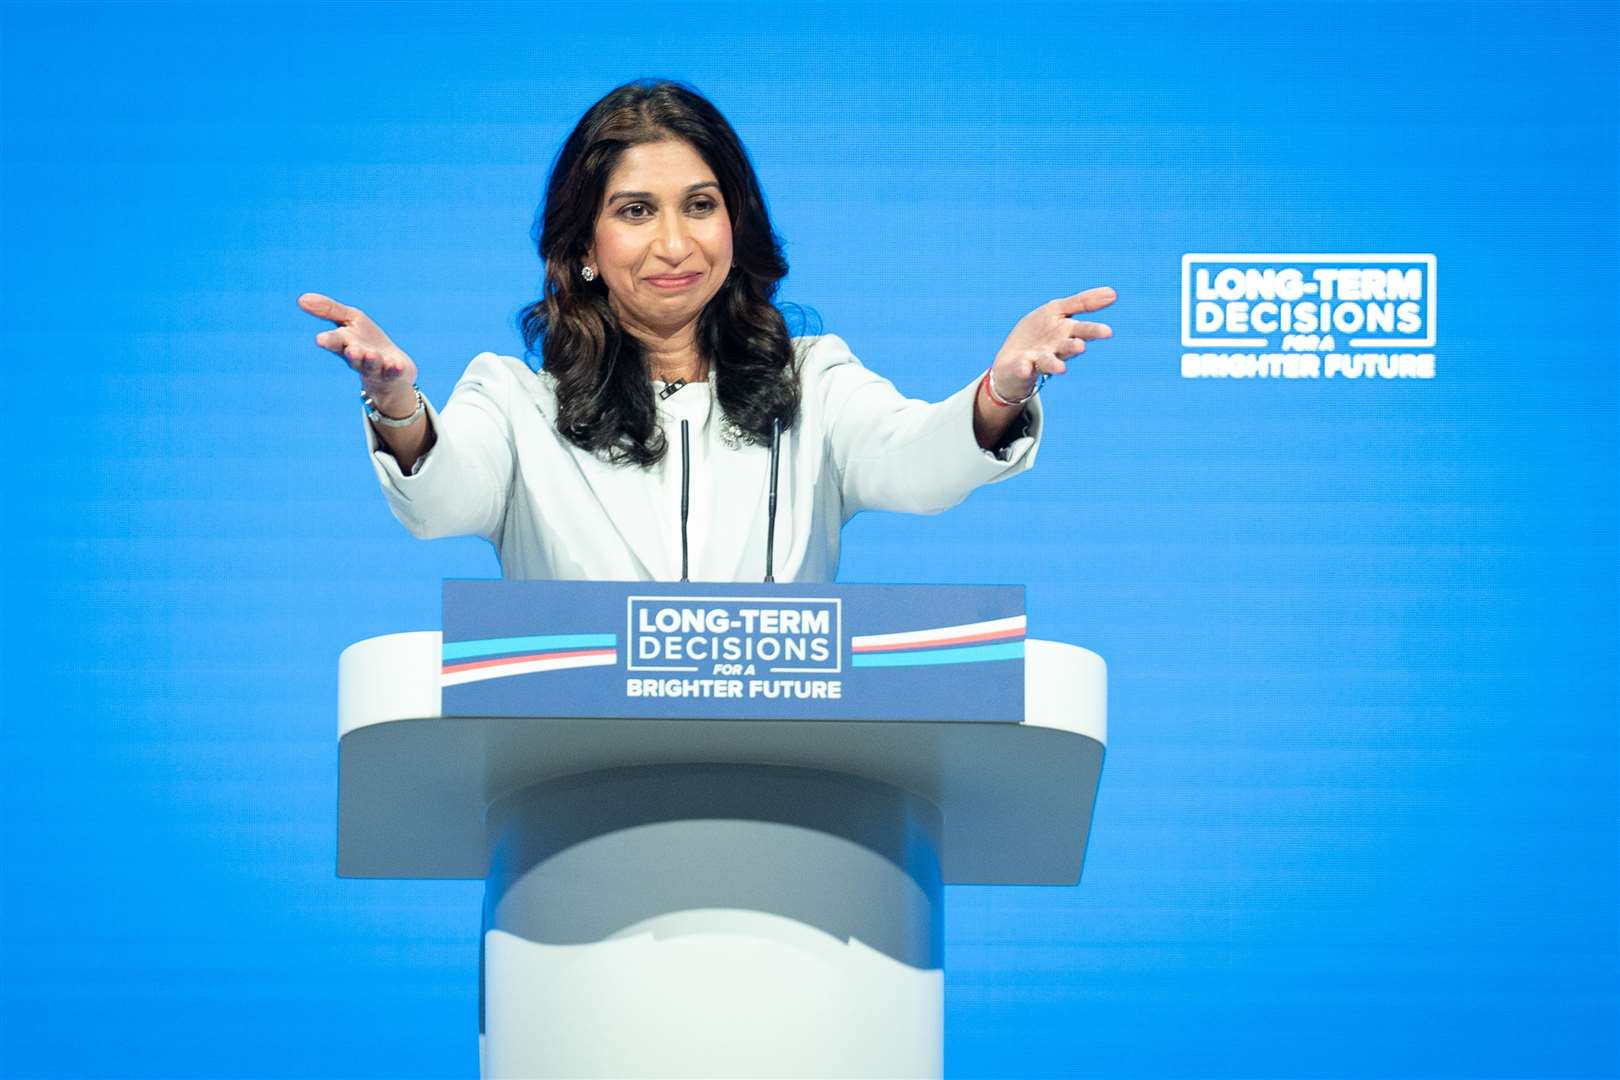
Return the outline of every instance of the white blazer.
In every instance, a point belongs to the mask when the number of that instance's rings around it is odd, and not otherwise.
[[[495,546],[506,579],[679,580],[680,570],[679,520],[668,520],[659,477],[634,465],[612,465],[564,440],[556,430],[555,380],[512,357],[486,352],[474,357],[442,411],[426,406],[438,440],[407,475],[380,442],[370,422],[362,420],[377,477],[394,515],[416,536],[481,535]],[[865,368],[836,334],[793,339],[800,362],[802,397],[800,421],[781,438],[774,565],[776,581],[828,582],[836,576],[841,525],[863,509],[935,514],[958,504],[977,486],[1005,479],[1032,466],[1042,434],[1039,398],[1025,406],[1021,432],[996,454],[979,448],[971,427],[978,377],[939,404],[906,399],[887,380]],[[764,578],[769,448],[746,444],[712,455],[713,514],[702,549],[691,551],[691,580],[744,581]]]

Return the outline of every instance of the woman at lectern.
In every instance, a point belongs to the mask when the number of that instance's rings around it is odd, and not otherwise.
[[[535,232],[544,269],[543,295],[520,314],[527,353],[544,358],[538,372],[514,356],[476,355],[440,412],[417,390],[414,360],[361,311],[314,292],[299,297],[302,309],[336,325],[315,337],[361,376],[366,438],[380,483],[395,516],[419,537],[476,534],[494,543],[507,578],[740,581],[767,578],[768,548],[775,581],[831,581],[836,573],[841,526],[861,509],[942,512],[982,485],[1029,469],[1041,437],[1040,384],[1111,328],[1075,318],[1113,303],[1114,290],[1096,287],[1043,304],[1017,322],[992,362],[941,403],[910,400],[861,364],[837,335],[792,337],[773,299],[787,268],[755,174],[735,131],[710,102],[679,83],[638,81],[614,89],[585,113],[557,156]]]

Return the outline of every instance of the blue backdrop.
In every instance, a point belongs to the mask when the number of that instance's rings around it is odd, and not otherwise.
[[[952,1076],[1446,1077],[1615,1075],[1620,841],[1616,691],[1617,10],[1615,4],[1153,4],[936,6],[5,4],[3,14],[4,682],[0,1060],[6,1075],[50,1077],[473,1077],[479,884],[348,881],[334,877],[336,656],[356,638],[436,625],[441,578],[498,573],[486,543],[412,540],[387,512],[363,450],[356,383],[293,300],[311,289],[363,307],[421,363],[423,390],[440,403],[476,351],[520,349],[512,317],[540,280],[527,232],[555,150],[584,107],[620,81],[649,74],[686,79],[721,106],[752,151],[793,267],[783,298],[812,305],[867,363],[916,396],[941,398],[984,367],[1017,317],[1046,299],[1099,283],[1116,286],[1115,334],[1045,390],[1050,428],[1037,469],[936,519],[865,515],[847,529],[844,581],[1028,583],[1032,634],[1086,644],[1111,664],[1111,742],[1083,884],[1076,889],[953,888],[947,902],[947,1069]],[[1180,258],[1192,252],[1434,254],[1440,287],[1433,380],[1183,379]]]

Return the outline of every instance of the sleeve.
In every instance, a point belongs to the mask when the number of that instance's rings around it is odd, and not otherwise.
[[[978,486],[1006,479],[1033,466],[1042,433],[1044,417],[1038,397],[1030,402],[997,451],[981,449],[973,432],[973,411],[980,376],[938,404],[903,397],[890,381],[864,367],[840,337],[826,334],[815,342],[806,357],[806,388],[817,395],[843,497],[845,519],[868,509],[935,514],[958,504]]]
[[[437,440],[406,474],[382,442],[362,408],[362,422],[374,470],[394,516],[416,537],[425,538],[472,534],[493,540],[501,528],[513,479],[515,451],[509,408],[515,388],[512,374],[500,357],[488,352],[475,356],[441,412],[426,402],[428,422],[432,424]]]

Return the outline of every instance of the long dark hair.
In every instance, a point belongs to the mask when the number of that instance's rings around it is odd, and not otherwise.
[[[638,80],[615,88],[586,111],[558,153],[532,233],[545,269],[541,298],[519,311],[519,324],[531,366],[538,351],[546,371],[556,378],[558,431],[568,440],[611,461],[648,466],[660,460],[666,449],[641,342],[623,329],[610,306],[604,281],[585,282],[579,273],[610,174],[627,147],[673,138],[688,142],[714,172],[732,223],[733,271],[699,316],[695,345],[709,363],[717,399],[726,416],[754,441],[769,441],[773,416],[789,428],[799,416],[800,388],[788,328],[773,298],[788,269],[753,167],[733,128],[712,104],[688,86],[674,81]]]

